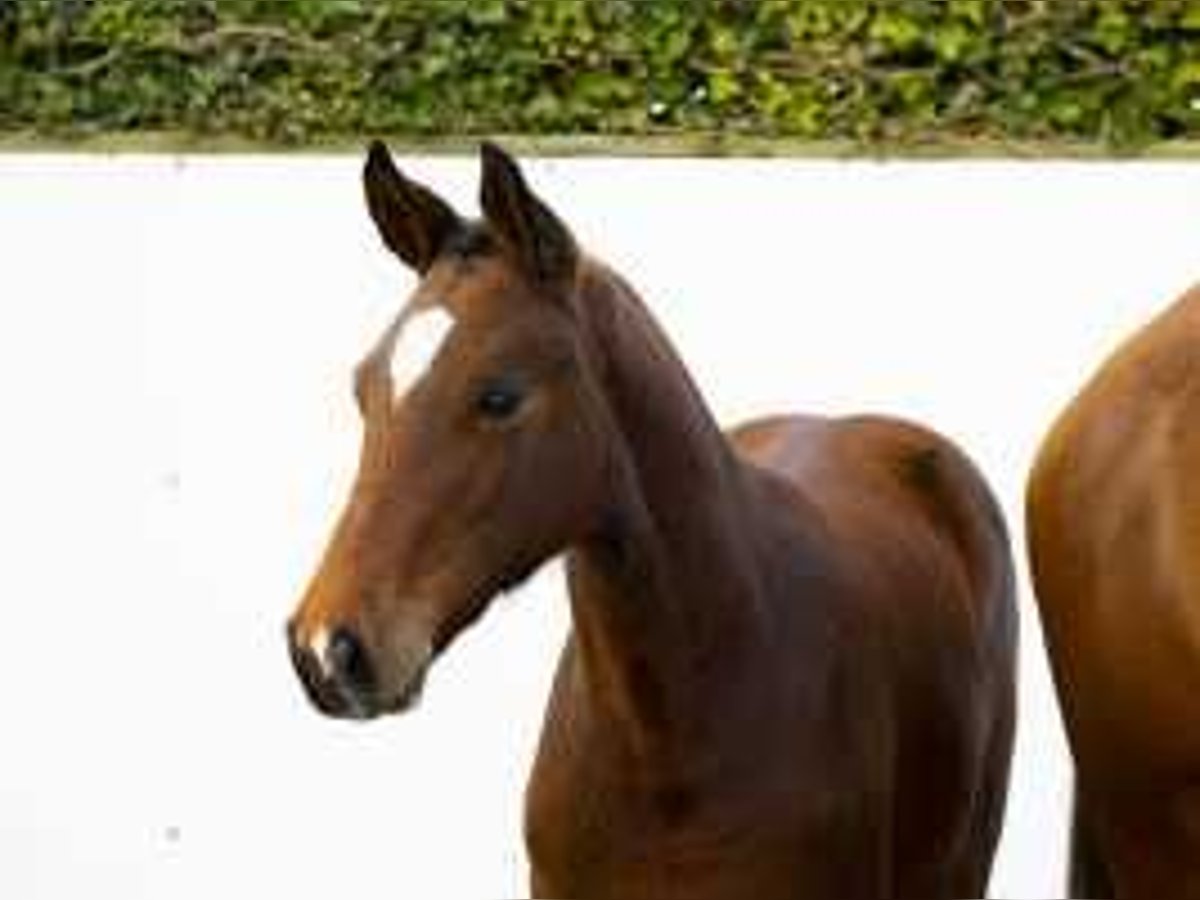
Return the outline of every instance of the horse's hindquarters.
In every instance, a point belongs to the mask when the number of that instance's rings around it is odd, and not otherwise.
[[[1194,374],[1195,348],[1200,341],[1200,293],[1193,292],[1118,349],[1060,417],[1042,445],[1027,491],[1027,536],[1034,589],[1068,737],[1077,767],[1081,807],[1079,869],[1107,870],[1118,896],[1200,895],[1200,791],[1200,719],[1195,712],[1200,687],[1200,487],[1195,476],[1200,454],[1200,381]]]

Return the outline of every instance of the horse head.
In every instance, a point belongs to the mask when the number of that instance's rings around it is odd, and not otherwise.
[[[584,261],[567,227],[531,190],[516,163],[495,145],[482,148],[481,220],[466,220],[433,191],[401,174],[382,143],[371,145],[363,172],[367,207],[384,243],[418,277],[416,286],[399,313],[354,370],[354,388],[364,427],[359,466],[348,500],[297,611],[287,625],[294,667],[318,709],[337,717],[367,718],[408,708],[417,698],[429,663],[499,595],[586,532],[595,520],[606,468],[604,435],[610,424],[578,311],[577,287]]]

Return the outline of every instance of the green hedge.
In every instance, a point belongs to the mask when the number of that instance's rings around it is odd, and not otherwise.
[[[631,135],[714,133],[858,142],[1068,140],[1126,149],[1169,138],[1200,138],[1200,0],[91,0],[0,0],[0,130],[56,137],[149,130],[296,143],[371,133],[417,137],[490,133]]]

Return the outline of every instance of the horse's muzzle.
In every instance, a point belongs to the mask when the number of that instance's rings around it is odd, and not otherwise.
[[[293,666],[310,700],[319,711],[332,717],[352,719],[369,719],[386,713],[401,712],[415,705],[421,693],[428,661],[428,653],[406,654],[397,677],[398,686],[390,691],[386,690],[362,640],[351,630],[340,626],[317,644],[300,640],[294,623],[289,623],[287,630],[288,645]]]

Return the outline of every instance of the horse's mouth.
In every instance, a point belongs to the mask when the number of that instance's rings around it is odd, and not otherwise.
[[[363,694],[352,693],[337,687],[326,693],[316,705],[321,712],[329,717],[357,721],[368,721],[390,715],[400,715],[413,711],[420,705],[429,665],[426,661],[403,681],[401,688],[395,693],[385,694],[378,690]]]
[[[419,706],[422,697],[431,659],[427,656],[415,669],[404,682],[401,689],[379,714],[401,714],[414,710]]]
[[[398,715],[414,711],[420,704],[433,655],[423,647],[420,652],[409,652],[396,668],[397,673],[392,682],[396,686],[389,690],[378,687],[362,694],[352,694],[345,692],[343,707],[337,717],[366,721],[389,715]]]

